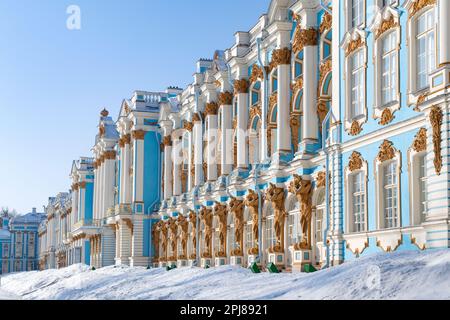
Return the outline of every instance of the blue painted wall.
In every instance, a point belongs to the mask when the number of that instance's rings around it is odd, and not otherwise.
[[[94,188],[94,184],[92,183],[88,183],[86,184],[85,197],[85,215],[84,219],[86,220],[90,220],[93,219],[93,200]]]

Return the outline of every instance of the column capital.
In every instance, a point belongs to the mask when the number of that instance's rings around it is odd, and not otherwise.
[[[222,91],[219,95],[218,101],[220,106],[225,105],[232,105],[233,98],[233,94],[231,92],[227,91],[223,92]]]
[[[234,84],[235,94],[245,94],[249,92],[249,83],[247,79],[242,79],[238,80],[235,80]]]
[[[116,158],[116,151],[112,150],[108,150],[110,151],[105,151],[104,154],[104,159],[107,160],[115,160]]]
[[[86,181],[83,181],[79,183],[79,188],[82,189],[86,189]]]
[[[206,104],[205,110],[205,114],[206,116],[213,115],[217,115],[218,111],[218,104],[215,102],[210,102]]]
[[[171,147],[172,145],[172,139],[170,135],[166,136],[163,139],[163,140],[162,144],[166,147]]]
[[[184,121],[183,128],[186,130],[190,132],[192,132],[193,128],[193,124],[194,126],[193,122],[186,121],[185,123]]]
[[[134,140],[144,140],[144,139],[146,132],[145,130],[136,130],[132,132],[132,136]]]

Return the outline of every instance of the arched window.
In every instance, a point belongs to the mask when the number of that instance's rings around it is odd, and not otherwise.
[[[301,78],[303,75],[303,64],[304,54],[302,49],[295,57],[294,64],[294,68],[293,72],[295,77],[295,79]]]
[[[322,38],[321,51],[321,60],[325,60],[329,58],[331,58],[332,52],[332,31],[330,30],[324,34]]]
[[[249,158],[251,164],[255,164],[259,163],[260,158],[260,154],[259,149],[260,143],[261,121],[259,115],[256,116],[252,118],[249,135]]]
[[[259,104],[261,100],[261,83],[262,82],[258,81],[254,83],[251,88],[251,106],[255,106]]]
[[[417,18],[416,27],[417,32],[416,35],[416,44],[417,56],[416,60],[417,68],[417,89],[419,90],[426,89],[429,85],[429,74],[433,71],[436,66],[436,32],[435,28],[436,20],[434,7],[424,12]]]
[[[271,79],[271,93],[276,93],[278,90],[278,73],[276,69],[272,72]]]

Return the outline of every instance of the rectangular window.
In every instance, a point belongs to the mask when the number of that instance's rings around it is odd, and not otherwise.
[[[315,227],[316,235],[316,242],[323,242],[323,227],[322,229],[323,214],[324,210],[322,209],[317,209],[316,214],[316,225],[315,223],[316,229]]]
[[[420,193],[420,197],[422,222],[425,222],[426,218],[427,210],[427,178],[426,159],[426,155],[422,155],[424,156],[420,156],[420,163],[419,161],[420,169],[419,177]]]
[[[363,114],[363,109],[364,95],[363,91],[364,73],[364,50],[359,50],[352,56],[350,61],[351,69],[351,115],[353,119]]]
[[[417,48],[417,89],[420,90],[427,88],[429,85],[429,75],[436,66],[435,29],[435,18],[434,9],[431,9],[421,15],[417,20],[417,42],[416,40]]]
[[[273,232],[273,218],[268,218],[266,221],[266,238],[265,236],[266,242],[266,248],[270,248],[275,245],[275,240]]]
[[[384,181],[383,185],[384,189],[384,210],[385,228],[395,228],[399,226],[398,211],[398,187],[397,170],[397,166],[396,162],[392,162],[384,166]]]
[[[365,211],[366,206],[365,181],[364,172],[360,172],[352,175],[352,198],[354,221],[353,232],[362,232],[366,231]]]
[[[247,249],[249,249],[253,248],[253,240],[252,225],[250,224],[246,224],[245,227],[245,245]]]
[[[3,244],[2,249],[2,258],[9,258],[9,244],[5,244],[7,243]]]
[[[396,32],[391,32],[383,38],[382,43],[382,57],[381,70],[382,76],[381,80],[382,82],[381,86],[382,90],[382,104],[385,105],[390,103],[396,100],[397,92],[397,78],[398,68],[397,63],[398,59],[397,42],[397,36]]]
[[[352,28],[359,27],[364,21],[364,5],[363,0],[352,0]]]

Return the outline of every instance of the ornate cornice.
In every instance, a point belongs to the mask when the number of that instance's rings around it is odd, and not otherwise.
[[[437,175],[441,175],[442,165],[442,145],[441,147],[442,140],[442,136],[441,129],[443,122],[443,113],[440,107],[436,106],[433,106],[430,113],[430,118],[431,126],[433,131],[433,135],[432,137],[435,157],[434,160],[435,171]]]
[[[205,114],[206,116],[213,115],[217,115],[218,111],[218,104],[215,102],[210,102],[206,104],[205,110]]]
[[[421,128],[417,134],[416,135],[412,145],[412,149],[417,152],[422,152],[427,150],[427,131],[425,128]]]
[[[392,142],[388,140],[384,140],[380,147],[379,148],[379,152],[377,157],[378,161],[383,162],[394,159],[396,150],[395,149]]]
[[[436,0],[416,0],[412,5],[409,11],[409,19],[410,19],[419,11],[427,6],[435,5],[436,4]]]
[[[233,101],[233,95],[231,92],[227,91],[225,92],[221,92],[219,95],[218,101],[220,106],[225,105],[232,105]]]
[[[375,32],[375,39],[378,39],[382,34],[391,29],[398,27],[398,23],[395,20],[394,15],[391,14],[390,18],[386,20],[383,20],[379,27]]]
[[[317,46],[318,44],[318,30],[315,28],[303,29],[302,30],[300,26],[298,26],[294,35],[293,46],[293,50],[294,54],[298,54],[304,47],[309,46]]]
[[[145,130],[136,130],[132,132],[132,136],[134,140],[144,140],[144,139],[146,132]]]
[[[241,80],[235,80],[234,85],[235,94],[246,93],[250,92],[249,91],[249,84],[248,80],[244,79],[239,79]]]
[[[79,188],[82,189],[86,189],[86,181],[83,181],[79,183]]]
[[[355,172],[353,171],[360,170],[363,166],[363,161],[364,161],[361,154],[358,152],[354,151],[351,156],[349,162],[348,167],[350,171],[351,172]]]

